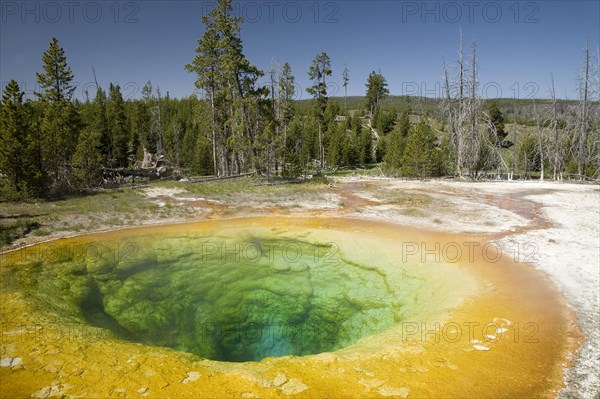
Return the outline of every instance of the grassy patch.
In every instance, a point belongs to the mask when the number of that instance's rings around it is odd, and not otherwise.
[[[239,194],[272,195],[289,195],[318,192],[323,189],[321,186],[329,181],[313,179],[304,183],[294,184],[267,185],[255,179],[247,178],[242,179],[228,180],[209,182],[202,182],[196,183],[168,181],[158,182],[153,186],[157,187],[182,189],[188,191],[178,196],[186,196],[190,194],[212,199],[221,199],[232,198]]]
[[[421,194],[412,192],[409,193],[397,190],[382,189],[380,190],[375,190],[371,192],[374,197],[386,204],[398,205],[407,206],[426,206],[432,204],[432,197],[425,194]]]
[[[36,237],[43,237],[58,231],[69,231],[82,232],[96,229],[103,226],[122,226],[125,216],[143,217],[150,210],[153,205],[141,192],[130,189],[113,189],[83,196],[76,196],[41,202],[6,202],[0,203],[0,215],[4,215],[0,221],[0,245],[7,245],[29,234]]]
[[[7,245],[26,236],[42,237],[58,232],[83,232],[129,225],[138,225],[147,220],[155,219],[184,218],[188,216],[197,216],[196,208],[168,203],[161,207],[156,202],[162,199],[148,197],[143,189],[119,188],[81,196],[75,196],[40,202],[0,202],[0,245]],[[267,185],[255,179],[241,179],[199,183],[164,181],[150,183],[148,188],[168,188],[185,190],[178,196],[210,199],[227,204],[231,209],[224,214],[234,215],[244,207],[252,207],[265,204],[275,206],[283,204],[292,208],[301,208],[300,204],[327,200],[327,180],[316,180],[310,183],[296,184]]]
[[[14,218],[7,217],[6,219],[0,219],[0,246],[7,245],[13,242],[13,241],[39,229],[40,225],[37,221],[27,218],[17,216]]]
[[[40,229],[33,231],[33,235],[37,237],[41,237],[50,235],[51,233],[51,231],[47,229],[41,228],[43,229]]]
[[[415,217],[424,217],[428,215],[423,211],[419,209],[415,208],[408,208],[402,210],[401,213],[402,214],[406,216]]]
[[[336,177],[349,176],[378,176],[382,175],[381,170],[377,164],[369,164],[364,166],[358,167],[341,167],[337,169],[333,170],[329,170],[324,173],[328,176]]]

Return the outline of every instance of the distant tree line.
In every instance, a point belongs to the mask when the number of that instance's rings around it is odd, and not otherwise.
[[[251,172],[267,177],[279,176],[293,178],[327,168],[379,164],[386,174],[420,178],[448,175],[476,178],[485,175],[531,175],[558,180],[567,174],[598,179],[600,164],[600,120],[598,68],[586,48],[584,65],[580,77],[580,101],[567,103],[556,99],[552,82],[549,100],[531,100],[527,107],[519,105],[519,114],[506,100],[485,101],[478,96],[478,64],[475,44],[468,59],[464,55],[461,41],[456,64],[444,64],[444,98],[426,109],[419,105],[419,99],[404,98],[401,109],[385,105],[390,92],[382,72],[371,72],[366,83],[366,95],[361,105],[345,95],[343,106],[330,97],[329,86],[333,73],[329,56],[325,52],[315,55],[308,71],[310,103],[296,101],[295,77],[290,65],[273,62],[267,74],[268,84],[259,86],[258,81],[266,73],[252,64],[244,54],[240,32],[241,18],[232,16],[232,0],[221,0],[203,20],[205,31],[199,40],[195,58],[185,68],[197,76],[196,86],[205,96],[173,99],[147,81],[140,99],[125,101],[119,84],[99,85],[83,102],[74,98],[74,78],[64,51],[54,37],[42,57],[43,69],[36,77],[41,89],[34,100],[26,100],[14,79],[4,87],[0,112],[0,200],[33,198],[114,184],[119,171],[148,170],[164,164],[183,176],[228,176]],[[346,90],[350,80],[350,69],[346,66],[341,76]],[[505,113],[513,115],[512,126]]]

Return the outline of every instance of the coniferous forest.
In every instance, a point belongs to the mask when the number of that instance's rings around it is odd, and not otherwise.
[[[316,54],[306,70],[293,69],[288,63],[273,63],[267,72],[257,68],[244,54],[241,32],[242,18],[232,16],[232,0],[222,0],[202,20],[205,29],[185,69],[197,77],[196,88],[204,95],[172,99],[148,80],[139,99],[125,99],[120,85],[98,86],[82,100],[75,98],[74,73],[69,65],[69,56],[55,37],[41,56],[41,68],[36,77],[41,91],[28,100],[14,79],[5,86],[2,96],[0,132],[0,199],[11,200],[45,197],[157,178],[194,178],[202,176],[222,177],[251,174],[266,178],[294,179],[344,168],[377,168],[379,174],[419,178],[446,176],[473,178],[599,179],[600,161],[600,87],[597,57],[586,47],[578,82],[580,99],[568,101],[557,98],[552,87],[548,100],[489,100],[479,95],[477,46],[473,43],[467,55],[461,40],[456,61],[442,65],[444,91],[442,98],[393,97],[383,74],[374,71],[369,75],[362,98],[333,97],[328,84],[339,75],[346,90],[352,78],[351,66],[334,72],[327,52]],[[295,76],[307,73],[312,85],[305,90],[310,99],[299,101]]]

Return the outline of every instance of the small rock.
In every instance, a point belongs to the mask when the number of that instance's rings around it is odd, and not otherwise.
[[[283,385],[280,388],[282,392],[283,393],[287,395],[300,393],[301,392],[309,388],[308,387],[307,385],[303,384],[301,380],[296,378],[292,378],[287,382]]]
[[[60,370],[52,363],[50,363],[43,367],[43,371],[44,370],[50,373],[58,373]]]
[[[49,395],[52,389],[52,387],[48,386],[46,387],[44,387],[39,390],[35,392],[31,395],[34,398],[47,398]]]
[[[14,367],[22,363],[22,358],[20,357],[17,357],[13,358],[2,358],[0,361],[0,367]]]
[[[145,371],[144,372],[144,376],[149,378],[150,377],[154,376],[157,373],[153,370],[149,369]]]
[[[199,380],[199,379],[201,376],[202,375],[198,372],[187,372],[187,377],[181,381],[181,383],[186,384]]]
[[[457,370],[458,368],[459,367],[452,363],[447,363],[447,367],[452,370]]]
[[[64,394],[63,393],[62,389],[57,385],[54,385],[50,386],[44,387],[32,394],[31,396],[35,398],[43,399],[56,396],[60,397]]]
[[[288,378],[282,373],[278,373],[276,377],[273,380],[273,386],[278,387],[284,384],[288,381]]]
[[[359,384],[364,386],[367,388],[372,389],[377,388],[383,385],[384,383],[385,382],[378,379],[372,379],[368,380],[366,379],[362,379],[358,381]]]
[[[396,387],[381,387],[378,391],[379,394],[383,396],[391,396],[403,398],[407,398],[410,394],[410,390],[406,387],[394,388]]]

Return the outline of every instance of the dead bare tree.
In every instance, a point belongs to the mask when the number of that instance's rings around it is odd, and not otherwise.
[[[551,84],[550,88],[551,106],[548,123],[548,127],[550,132],[546,147],[547,157],[550,163],[552,170],[552,176],[553,180],[562,180],[563,176],[565,151],[566,137],[566,133],[560,124],[565,124],[559,120],[559,111],[556,97],[554,79],[551,73]]]
[[[271,163],[274,162],[275,173],[278,174],[280,151],[282,154],[285,150],[280,135],[280,126],[281,104],[279,90],[279,83],[281,76],[281,67],[277,61],[273,58],[270,63],[270,67],[269,71],[270,77],[270,91],[273,110],[273,117],[276,122],[275,125],[275,133],[274,142],[269,145],[267,172],[270,176]]]
[[[475,43],[472,45],[472,49],[470,69],[465,68],[462,35],[461,31],[458,56],[456,81],[453,81],[447,65],[444,60],[444,88],[445,96],[442,107],[447,118],[451,141],[455,155],[456,163],[456,171],[459,177],[463,177],[466,173],[475,178],[481,165],[480,155],[483,141],[478,127],[478,123],[481,107],[481,99],[478,93],[478,74],[477,51]]]
[[[451,141],[455,155],[456,165],[456,172],[460,178],[463,176],[464,155],[465,142],[463,125],[464,115],[464,84],[462,31],[460,31],[460,39],[458,57],[458,77],[457,82],[451,79],[448,66],[444,60],[444,78],[445,98],[443,104],[443,110],[447,117]]]
[[[544,110],[539,110],[534,99],[533,108],[534,116],[536,123],[537,150],[537,154],[540,158],[540,181],[544,181],[544,177],[545,169],[544,171],[545,160],[546,136],[546,132],[547,120],[544,115]]]
[[[164,155],[163,138],[163,132],[161,114],[161,95],[160,88],[157,87],[156,92],[157,96],[155,105],[151,109],[151,118],[152,116],[151,130],[153,134],[156,138],[156,153],[157,157]]]
[[[448,67],[444,59],[443,61],[444,79],[444,89],[445,97],[442,103],[442,111],[446,116],[450,139],[453,149],[456,154],[457,172],[460,176],[460,170],[462,163],[461,156],[462,144],[459,137],[457,124],[458,120],[458,112],[457,101],[454,97],[449,75]]]
[[[592,125],[595,125],[595,133],[592,144],[592,153],[595,160],[596,170],[594,174],[594,179],[600,179],[600,46],[597,50],[597,56],[596,63],[593,67],[590,82],[590,86],[592,102],[594,108],[590,114],[593,115],[593,121]]]
[[[578,121],[579,130],[574,143],[576,147],[575,155],[575,159],[577,163],[577,171],[581,180],[586,173],[587,149],[588,115],[589,77],[589,70],[590,64],[588,44],[586,42],[585,55],[585,61],[583,69],[579,78],[579,87],[580,99]]]
[[[468,82],[468,98],[466,101],[466,107],[464,113],[465,120],[468,124],[465,128],[465,147],[466,159],[465,159],[470,176],[476,178],[480,168],[487,160],[481,160],[482,138],[478,128],[478,123],[481,107],[481,99],[478,93],[478,72],[477,49],[476,44],[473,42],[472,47],[470,71],[470,78]]]

